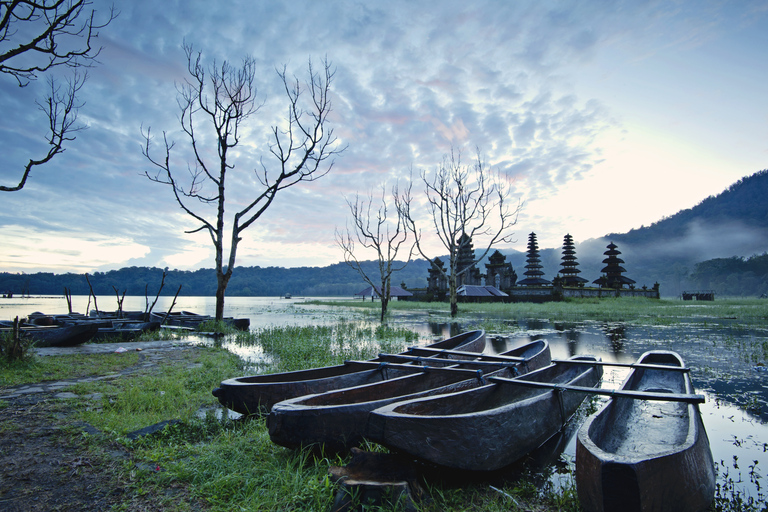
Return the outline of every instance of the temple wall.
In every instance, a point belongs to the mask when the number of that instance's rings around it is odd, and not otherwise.
[[[540,302],[561,300],[564,298],[598,298],[621,297],[642,297],[656,299],[660,298],[659,290],[655,289],[623,289],[585,288],[569,287],[557,288],[553,287],[539,288],[518,287],[508,291],[510,298],[513,302]]]

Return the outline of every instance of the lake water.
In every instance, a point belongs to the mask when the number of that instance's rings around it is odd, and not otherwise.
[[[762,363],[768,353],[768,325],[744,326],[732,320],[711,318],[664,325],[591,321],[579,322],[552,322],[543,318],[510,322],[502,334],[506,340],[489,343],[488,352],[500,352],[534,339],[546,339],[550,344],[553,358],[565,358],[578,354],[596,355],[609,362],[634,362],[645,350],[666,349],[677,351],[692,370],[691,375],[696,390],[706,396],[706,403],[700,406],[718,471],[720,485],[730,485],[746,499],[750,497],[763,503],[762,478],[768,471],[768,372]],[[252,329],[272,326],[333,324],[341,319],[376,324],[375,318],[353,309],[305,304],[305,298],[233,297],[226,299],[225,316],[250,318]],[[463,316],[455,323],[445,313],[423,312],[395,312],[389,320],[390,325],[409,328],[419,333],[424,341],[443,338],[475,327],[479,317]],[[64,297],[33,297],[26,298],[0,299],[0,319],[10,319],[37,311],[62,314],[68,310]],[[214,315],[215,299],[211,297],[178,297],[173,310]],[[561,453],[566,462],[572,462],[575,451],[575,433],[577,425],[571,425],[565,436],[554,443],[553,454]],[[606,367],[602,387],[617,388],[627,374],[627,369]],[[145,310],[145,297],[125,297],[124,310]],[[257,351],[249,347],[229,346],[231,350],[248,360],[260,357]],[[115,296],[97,297],[100,310],[116,310]],[[88,296],[74,296],[73,311],[86,312]],[[172,302],[172,297],[160,297],[154,311],[166,311]]]

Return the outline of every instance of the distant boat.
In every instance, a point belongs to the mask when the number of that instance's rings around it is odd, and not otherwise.
[[[167,315],[164,313],[151,313],[151,320],[160,322],[164,325],[197,329],[203,322],[215,320],[213,316],[197,314],[189,311],[183,311],[179,312],[173,312]],[[237,329],[245,331],[249,329],[250,323],[250,318],[238,318],[226,317],[222,319],[224,323],[232,326]]]
[[[31,338],[34,342],[35,347],[62,347],[75,346],[86,342],[92,339],[98,333],[98,326],[89,324],[61,325],[38,326],[36,325],[24,324],[18,328],[22,335]],[[6,333],[12,331],[12,324],[9,322],[0,322],[0,332]]]

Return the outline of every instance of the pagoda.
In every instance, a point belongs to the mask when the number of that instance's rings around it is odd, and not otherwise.
[[[563,286],[582,286],[589,281],[577,275],[582,271],[576,267],[580,264],[576,260],[574,244],[572,236],[568,233],[564,238],[561,268],[560,273],[562,276],[560,281]]]
[[[457,278],[456,283],[457,287],[463,285],[481,285],[481,279],[480,272],[476,265],[474,250],[471,237],[463,232],[457,243],[458,251],[456,265]]]
[[[544,268],[540,263],[540,258],[538,250],[538,245],[536,239],[536,234],[532,232],[529,236],[526,270],[523,274],[527,277],[516,284],[523,286],[545,286],[553,284],[549,281],[543,279],[544,272],[540,269]]]
[[[606,265],[601,271],[604,275],[592,282],[599,285],[598,286],[619,289],[625,285],[634,285],[635,281],[622,275],[627,270],[620,265],[625,262],[617,256],[622,253],[617,250],[617,246],[611,242],[607,247],[608,250],[603,253],[608,257],[602,261]]]

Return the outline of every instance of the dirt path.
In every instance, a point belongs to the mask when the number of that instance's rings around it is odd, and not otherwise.
[[[138,497],[126,490],[131,466],[131,454],[121,445],[112,443],[95,428],[75,419],[73,405],[68,405],[66,387],[54,382],[0,389],[0,394],[3,398],[0,407],[0,511],[89,511],[107,510],[118,502],[133,511],[162,510],[159,499],[149,494]],[[179,347],[167,342],[154,347],[143,348],[137,364],[124,370],[120,374],[101,377],[112,378],[140,371],[151,371],[157,360],[175,359],[182,363],[190,357],[195,347]],[[118,347],[110,347],[105,344],[100,346],[99,351],[113,351]],[[97,449],[88,446],[89,438],[98,445]]]

